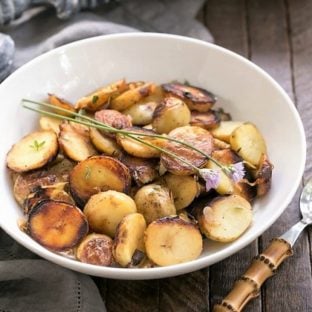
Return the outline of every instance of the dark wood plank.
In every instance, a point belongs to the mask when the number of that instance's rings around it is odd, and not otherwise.
[[[263,68],[273,76],[289,94],[291,98],[295,99],[294,88],[293,82],[295,77],[292,77],[292,67],[293,61],[291,41],[289,37],[288,10],[283,0],[269,1],[271,0],[252,0],[248,2],[248,16],[250,36],[251,52],[251,59]],[[265,284],[263,292],[265,299],[263,303],[264,311],[312,311],[311,300],[311,270],[309,260],[309,254],[307,234],[304,234],[300,241],[295,247],[295,256],[284,263],[277,275],[271,279]],[[267,246],[272,238],[281,234],[299,219],[300,216],[298,208],[299,190],[296,196],[285,212],[273,226],[261,236],[260,243],[261,248]],[[306,108],[302,113],[306,114]],[[299,13],[295,15],[299,18]]]
[[[206,2],[205,13],[205,17],[206,25],[214,36],[216,44],[220,45],[236,52],[246,57],[250,54],[248,43],[246,11],[245,0],[210,0]],[[239,252],[225,260],[210,267],[210,298],[211,306],[222,299],[232,287],[235,281],[245,270],[253,258],[258,253],[257,240]],[[251,303],[245,311],[254,312],[261,311],[261,296]]]
[[[192,273],[172,278],[160,280],[160,286],[159,311],[164,312],[174,311],[185,312],[200,312],[209,311],[208,288],[208,273],[206,268],[202,270]]]
[[[132,312],[136,311],[149,312],[155,312],[159,311],[159,284],[158,280],[143,281],[109,280],[107,282],[108,287],[106,293],[106,304],[107,312]]]

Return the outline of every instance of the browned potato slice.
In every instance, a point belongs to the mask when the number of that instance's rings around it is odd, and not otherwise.
[[[113,156],[117,156],[121,154],[122,152],[121,147],[119,146],[114,138],[109,137],[102,133],[98,130],[94,128],[90,128],[90,137],[91,141],[94,145],[98,151],[105,153],[106,155]]]
[[[101,192],[92,196],[90,198],[85,206],[83,211],[89,223],[91,229],[96,232],[108,235],[111,237],[115,237],[115,232],[118,225],[123,218],[125,216],[131,213],[135,213],[137,211],[135,203],[132,198],[125,194],[117,191],[110,190],[105,192]]]
[[[58,148],[57,135],[52,131],[38,131],[30,134],[22,138],[18,143],[14,144],[10,150],[7,155],[7,166],[11,169],[17,172],[24,172],[40,168],[47,164],[49,162],[54,159],[57,154]]]
[[[263,137],[259,131],[256,126],[251,123],[245,123],[234,130],[231,135],[230,139],[230,143],[233,150],[237,152],[239,156],[240,156],[245,160],[255,166],[259,166],[262,158],[262,154],[266,154],[267,150],[265,141]]]
[[[213,138],[213,142],[214,150],[218,150],[221,149],[221,150],[225,149],[229,149],[231,148],[230,144],[215,138]]]
[[[68,110],[68,111],[75,112],[75,109],[72,104],[63,99],[60,98],[53,94],[48,94],[49,98],[49,103],[57,107]],[[71,117],[73,115],[69,113],[68,113],[58,110],[56,110],[57,113],[63,115],[63,116],[67,116]]]
[[[75,203],[71,196],[66,192],[64,190],[65,183],[58,183],[51,186],[47,186],[43,187],[39,186],[40,187],[36,188],[34,193],[29,194],[23,205],[24,213],[27,214],[30,212],[32,208],[40,202],[44,200],[50,199],[54,201],[60,201],[72,204],[74,205]]]
[[[83,97],[76,102],[75,107],[77,109],[86,109],[87,111],[94,112],[100,109],[112,99],[120,94],[124,91],[128,89],[128,87],[124,79],[123,79],[116,82],[99,89],[87,96]]]
[[[94,118],[95,116],[95,119],[107,125],[117,129],[120,129],[132,127],[132,125],[131,118],[128,116],[123,114],[118,111],[110,109],[105,109],[96,112]]]
[[[185,127],[180,127],[173,130],[169,133],[169,137],[185,142],[209,155],[211,154],[213,147],[213,138],[210,133],[206,130],[202,128],[193,126],[183,126]],[[206,157],[199,153],[189,148],[178,143],[167,141],[165,147],[169,151],[176,154],[183,158],[197,167],[202,167],[207,161]],[[161,156],[161,162],[164,167],[170,172],[177,175],[188,175],[192,174],[194,170],[188,165],[179,161],[166,154],[164,152]]]
[[[221,121],[220,126],[211,130],[211,134],[216,138],[225,142],[230,143],[230,138],[233,131],[244,123],[240,122],[241,121]]]
[[[75,161],[82,161],[93,155],[97,154],[97,152],[94,148],[91,142],[89,132],[89,128],[82,126],[77,124],[64,122],[60,127],[59,142],[62,149],[67,156],[71,159]]]
[[[218,113],[217,112],[213,110],[209,110],[209,111],[204,113],[200,112],[194,111],[191,112],[191,116],[190,125],[195,126],[201,127],[207,130],[210,130],[215,128],[219,126],[220,122],[220,118]]]
[[[81,242],[77,248],[75,254],[77,259],[82,262],[96,265],[105,266],[110,266],[113,261],[112,250],[113,242],[110,237],[103,234],[92,233],[87,235]]]
[[[39,124],[41,129],[44,130],[51,130],[55,132],[58,135],[60,131],[60,126],[62,123],[63,122],[59,119],[58,119],[51,117],[45,116],[41,116],[39,120]]]
[[[251,203],[255,198],[257,195],[257,186],[254,185],[249,183],[245,180],[241,180],[243,181],[234,184],[234,189],[233,194],[238,195],[244,198]]]
[[[136,250],[144,251],[144,232],[146,228],[146,223],[144,218],[142,214],[138,213],[133,213],[125,216],[120,222],[116,230],[114,242],[113,251],[114,258],[120,265],[124,267],[129,265]]]
[[[160,152],[152,147],[146,146],[146,145],[136,141],[133,139],[125,136],[121,134],[117,134],[116,136],[118,144],[120,144],[127,153],[133,156],[144,158],[154,158],[160,156]],[[133,135],[136,137],[150,144],[157,145],[155,146],[161,147],[165,144],[164,139],[155,138],[146,136],[141,136]],[[137,127],[128,128],[123,129],[135,133],[141,133],[152,134],[150,135],[156,134],[154,131]]]
[[[194,260],[198,258],[202,252],[203,244],[201,233],[195,225],[176,216],[174,217],[168,217],[157,220],[151,223],[147,228],[145,232],[145,242],[146,252],[149,258],[155,263],[160,266],[165,266],[172,265]]]
[[[106,156],[93,156],[84,161],[81,162],[74,167],[70,174],[70,187],[71,193],[76,202],[82,207],[89,198],[92,195],[102,191],[113,190],[121,192],[128,192],[131,184],[131,177],[128,168],[119,161],[113,158]]]
[[[212,200],[201,212],[198,217],[198,221],[202,232],[210,239],[222,242],[229,242],[233,241],[243,234],[250,225],[252,221],[252,212],[250,203],[242,197],[237,195],[232,195],[224,197],[218,197]]]
[[[145,84],[129,90],[125,92],[113,99],[110,103],[110,108],[115,110],[122,111],[135,104],[138,103],[143,99],[149,95],[153,93],[156,87],[154,84],[150,83],[145,83]]]
[[[197,87],[184,85],[179,83],[169,83],[167,84],[163,84],[162,86],[165,92],[168,94],[179,97],[181,99],[187,104],[190,110],[195,110],[201,112],[207,112],[216,101],[216,97],[211,93],[206,90]]]
[[[190,205],[193,201],[200,193],[200,189],[199,184],[193,176],[179,176],[168,173],[164,176],[164,180],[166,184],[172,193],[173,194],[174,202],[177,211],[182,209]]]
[[[137,125],[142,126],[147,125],[151,123],[153,118],[153,114],[158,104],[158,103],[154,101],[149,101],[151,102],[143,103],[138,103],[131,106],[125,110],[124,109],[123,114],[130,116],[132,120],[133,125]]]
[[[263,154],[260,160],[259,167],[259,169],[254,172],[253,172],[255,179],[255,184],[257,187],[257,196],[262,196],[266,194],[267,194],[271,187],[272,174],[273,166],[270,162],[267,156],[268,155]]]
[[[191,113],[188,107],[183,101],[178,98],[174,97],[166,97],[157,107],[154,112],[152,125],[156,132],[161,133],[159,134],[167,133],[176,128],[188,125],[191,119]]]
[[[155,220],[159,219],[159,218],[172,215],[176,215],[176,210],[172,196],[168,188],[164,186],[156,184],[150,184],[146,185],[139,189],[134,198],[137,208],[138,213],[142,213],[147,223],[148,224]]]
[[[158,172],[156,168],[157,164],[157,160],[151,159],[149,159],[149,160],[131,156],[130,155],[122,154],[119,159],[123,164],[127,166],[133,179],[137,185],[141,186],[145,184],[149,183],[155,180],[159,176]]]
[[[30,212],[27,227],[27,231],[33,239],[43,246],[55,251],[62,251],[70,249],[78,244],[88,232],[88,224],[86,218],[79,208],[70,204],[51,200],[47,200],[40,203],[33,208]]]

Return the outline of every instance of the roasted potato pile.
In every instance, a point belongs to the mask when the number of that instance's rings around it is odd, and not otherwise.
[[[26,220],[21,228],[40,244],[53,251],[73,255],[79,261],[93,265],[138,268],[173,265],[193,260],[199,257],[203,248],[203,238],[228,243],[240,237],[252,224],[252,203],[256,197],[265,195],[270,189],[273,167],[269,160],[265,141],[257,126],[250,122],[232,121],[229,114],[212,106],[218,99],[210,92],[192,85],[173,82],[160,85],[142,81],[128,82],[123,79],[98,89],[72,104],[54,94],[48,94],[47,100],[52,111],[61,113],[60,120],[44,115],[39,118],[39,129],[25,136],[11,148],[7,155],[7,168],[11,172],[14,197],[23,210]],[[207,180],[194,169],[219,172],[217,184],[211,189],[207,189]],[[226,170],[221,170],[217,162],[228,169],[239,163],[244,167],[244,175],[238,182]],[[93,125],[80,124],[83,115],[93,119]],[[94,123],[101,123],[112,128],[95,127]]]

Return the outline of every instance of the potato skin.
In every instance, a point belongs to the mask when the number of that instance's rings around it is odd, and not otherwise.
[[[93,195],[101,191],[114,190],[127,193],[130,189],[131,181],[131,177],[128,168],[116,159],[108,156],[94,156],[77,164],[73,169],[70,174],[69,180],[70,184],[70,191],[77,204],[81,207],[83,207],[87,200]]]
[[[148,184],[139,189],[134,197],[135,202],[139,213],[143,214],[143,215],[148,225],[149,223],[162,217],[176,214],[176,210],[173,199],[170,192],[168,188],[157,184]]]
[[[195,126],[201,127],[207,130],[210,130],[215,128],[219,126],[220,122],[220,118],[218,113],[216,111],[210,110],[207,112],[203,113],[195,111],[191,111],[191,116],[190,125]]]
[[[131,213],[135,213],[137,211],[135,203],[132,198],[125,194],[117,191],[110,190],[108,191],[99,193],[92,196],[88,201],[83,210],[84,213],[89,223],[90,227],[94,232],[108,235],[113,238],[115,236],[115,232],[118,225],[123,218],[125,216]]]

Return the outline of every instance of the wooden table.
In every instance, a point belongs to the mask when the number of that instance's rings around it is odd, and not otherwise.
[[[301,116],[306,132],[308,149],[304,181],[312,175],[312,0],[208,0],[200,13],[199,19],[209,28],[215,39],[216,43],[247,57],[271,74],[281,85],[293,100]],[[96,280],[109,312],[132,311],[130,312],[155,311],[209,311],[230,289],[235,281],[245,270],[254,256],[266,246],[272,238],[280,235],[300,218],[298,203],[301,186],[288,208],[275,224],[253,243],[236,254],[223,261],[205,269],[178,277],[148,281],[125,281],[97,279]],[[254,312],[277,312],[312,311],[312,293],[311,258],[312,227],[302,235],[294,250],[294,256],[288,259],[280,268],[275,276],[267,281],[260,296],[246,307],[245,311]]]

